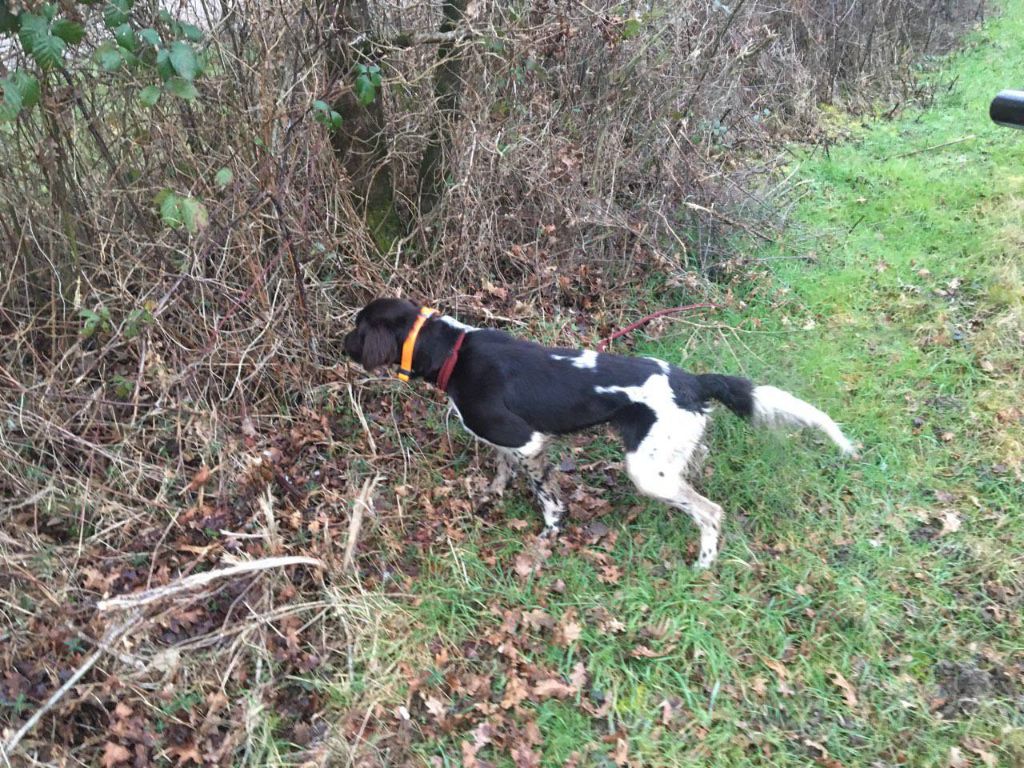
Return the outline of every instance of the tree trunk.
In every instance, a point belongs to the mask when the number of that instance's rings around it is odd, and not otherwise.
[[[365,106],[359,102],[353,89],[349,86],[331,106],[343,117],[341,127],[332,133],[332,145],[351,182],[357,209],[363,214],[377,244],[382,251],[387,251],[393,241],[405,232],[395,209],[392,175],[388,160],[384,110],[380,92],[371,104]],[[370,15],[366,0],[324,0],[326,15],[332,19],[335,38],[330,42],[329,73],[331,82],[340,81],[350,86],[356,81],[358,64],[375,64],[369,55],[370,47],[359,49],[348,43],[359,38],[370,40],[372,35]]]
[[[438,64],[435,77],[435,96],[437,104],[437,116],[420,164],[418,177],[419,209],[422,214],[430,211],[440,199],[443,193],[447,168],[447,155],[451,145],[451,129],[457,117],[461,83],[463,56],[458,50],[459,41],[453,40],[440,43],[438,50]],[[440,31],[444,33],[453,31],[465,15],[468,0],[444,0],[442,11],[444,16]]]

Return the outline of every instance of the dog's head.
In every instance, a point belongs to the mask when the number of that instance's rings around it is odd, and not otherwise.
[[[368,371],[400,362],[401,347],[419,312],[419,307],[408,300],[383,298],[374,300],[363,308],[356,316],[356,327],[344,338],[344,352]]]

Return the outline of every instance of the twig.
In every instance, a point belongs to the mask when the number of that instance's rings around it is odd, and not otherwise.
[[[601,352],[605,351],[611,341],[629,333],[650,321],[659,317],[676,313],[698,309],[720,309],[719,305],[705,302],[659,310],[640,319],[620,330],[615,332],[604,339],[597,345],[597,350]]]
[[[688,208],[709,214],[721,220],[730,225],[741,229],[752,235],[770,243],[774,242],[772,238],[738,221],[710,208],[691,202],[687,201],[683,203]]]
[[[381,475],[366,479],[358,496],[354,499],[352,515],[349,524],[348,536],[342,564],[343,570],[348,570],[352,568],[354,560],[354,552],[363,520],[364,512],[372,508],[370,499],[376,486],[381,481]]]
[[[972,140],[976,138],[975,134],[971,134],[963,137],[938,144],[898,154],[883,158],[883,162],[895,159],[907,157],[961,143]]]
[[[0,747],[0,756],[7,764],[12,755],[13,751],[28,732],[37,724],[44,714],[54,707],[63,696],[96,664],[100,657],[110,649],[112,645],[137,624],[142,614],[140,610],[135,610],[122,622],[109,629],[97,648],[63,685],[43,704],[7,742]]]
[[[322,561],[314,558],[302,556],[281,556],[243,562],[221,569],[191,575],[170,584],[136,593],[118,596],[100,601],[97,605],[98,610],[102,612],[117,609],[140,607],[178,594],[182,592],[198,589],[218,579],[231,577],[239,574],[293,565],[310,565],[317,568],[324,568]]]
[[[693,103],[699,92],[715,60],[718,49],[725,35],[737,17],[746,0],[738,0],[727,19],[725,23],[719,31],[711,47],[710,52],[706,58],[706,63],[695,85],[692,90],[682,111],[683,115],[688,115]]]

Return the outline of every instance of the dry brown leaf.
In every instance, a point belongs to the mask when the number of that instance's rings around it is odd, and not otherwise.
[[[987,768],[995,768],[998,764],[998,759],[995,754],[984,749],[981,742],[973,738],[969,737],[964,739],[963,746],[968,750],[977,755]]]
[[[540,753],[532,749],[526,742],[516,745],[511,752],[515,768],[539,768],[540,764]]]
[[[574,666],[573,670],[570,675],[570,683],[576,691],[582,690],[587,678],[586,669],[582,662],[577,662]]]
[[[674,646],[667,646],[662,652],[657,652],[643,644],[639,644],[632,648],[629,655],[635,658],[650,658],[648,659],[660,658],[670,653]]]
[[[629,755],[628,757],[629,747],[628,741],[625,737],[621,737],[616,740],[616,746],[610,757],[617,766],[628,766],[629,762]]]
[[[177,746],[169,746],[166,751],[175,758],[177,766],[183,766],[187,763],[191,763],[201,766],[205,764],[202,756],[195,744],[190,742],[189,744]]]
[[[538,723],[533,720],[529,720],[524,727],[524,736],[528,744],[535,746],[542,744],[543,740],[541,732]]]
[[[119,764],[127,762],[131,759],[132,753],[125,747],[115,742],[109,741],[105,744],[103,755],[101,759],[101,765],[105,768],[113,768]]]
[[[514,707],[528,697],[528,691],[525,681],[518,676],[513,674],[508,680],[501,703],[502,709],[509,709]]]
[[[205,485],[208,482],[211,475],[211,470],[204,464],[196,473],[189,485],[185,488],[185,492],[194,492]]]
[[[559,622],[554,634],[555,643],[566,648],[581,637],[582,627],[578,622],[575,609],[569,609],[562,617]]]
[[[478,768],[479,764],[477,760],[477,753],[491,742],[493,735],[493,726],[488,722],[482,722],[472,732],[473,738],[471,742],[464,740],[461,744],[461,748],[463,760],[463,768]]]
[[[778,689],[781,694],[788,697],[795,695],[795,690],[788,684],[789,675],[789,671],[780,661],[770,658],[764,658],[763,663],[773,671],[778,676]]]
[[[445,720],[446,712],[446,708],[443,702],[436,697],[432,696],[424,697],[424,702],[427,710],[440,724]]]
[[[947,763],[947,768],[969,768],[970,762],[961,749],[956,746],[950,747]]]
[[[533,691],[534,696],[539,700],[543,700],[551,697],[562,699],[574,694],[577,690],[572,686],[567,684],[557,678],[548,678],[539,681],[534,684]]]
[[[833,669],[828,669],[827,671],[832,681],[843,693],[847,705],[851,710],[855,709],[860,705],[853,685],[837,670]]]
[[[752,690],[760,697],[764,697],[767,692],[767,681],[764,676],[758,675],[753,678],[752,683]]]
[[[952,510],[944,510],[941,515],[942,526],[937,536],[940,537],[956,532],[962,527],[962,520],[958,513]]]
[[[789,676],[789,670],[779,661],[772,658],[764,658],[763,663],[777,675],[782,680],[788,680]]]

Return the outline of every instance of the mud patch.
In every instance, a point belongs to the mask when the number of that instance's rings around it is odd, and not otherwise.
[[[939,690],[939,697],[936,708],[943,718],[950,719],[977,711],[981,704],[994,699],[1005,699],[1020,706],[1024,701],[1021,689],[1014,677],[1012,671],[983,659],[975,659],[976,663],[941,661],[935,666],[935,675]]]

